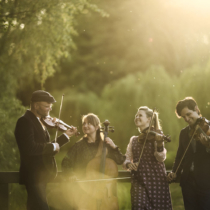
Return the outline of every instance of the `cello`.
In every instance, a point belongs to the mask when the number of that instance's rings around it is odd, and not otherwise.
[[[108,135],[109,130],[110,131],[114,131],[113,127],[109,127],[110,122],[107,120],[103,123],[105,128],[101,128],[104,136],[104,140],[100,142],[98,151],[96,157],[89,162],[86,168],[86,179],[88,180],[93,179],[91,180],[96,180],[96,182],[89,184],[88,189],[90,196],[89,202],[87,204],[88,208],[86,209],[97,210],[118,210],[119,208],[117,196],[117,180],[113,178],[118,178],[118,168],[116,162],[109,158],[106,158],[107,151],[105,139]],[[104,181],[100,181],[100,178],[104,180],[108,179],[110,180]]]

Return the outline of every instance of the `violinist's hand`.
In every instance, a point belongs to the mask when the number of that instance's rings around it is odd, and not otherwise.
[[[199,137],[199,141],[200,140],[202,144],[208,148],[210,148],[210,141],[209,137],[205,136],[202,132]]]
[[[72,128],[67,130],[66,131],[65,133],[70,137],[76,134],[74,133],[77,133],[77,128],[72,126]]]
[[[176,179],[176,174],[174,172],[170,172],[167,177],[167,181],[170,182],[171,182]]]
[[[157,143],[158,148],[159,147],[164,146],[164,141],[163,143],[164,139],[163,141],[163,135],[156,133],[155,139]]]
[[[128,163],[127,166],[128,169],[131,170],[137,171],[138,165],[138,163]]]
[[[105,141],[111,148],[115,149],[117,147],[112,140],[112,138],[111,140],[108,136],[107,138],[106,136]]]

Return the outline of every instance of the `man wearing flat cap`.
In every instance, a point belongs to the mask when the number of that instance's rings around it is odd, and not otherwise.
[[[52,109],[52,104],[56,102],[53,96],[49,93],[42,90],[38,90],[33,92],[31,100],[30,110],[27,110],[25,114],[18,119],[15,130],[15,135],[17,143],[19,148],[20,154],[20,176],[19,183],[26,186],[27,194],[28,192],[27,205],[27,210],[49,210],[46,197],[46,184],[55,178],[57,173],[57,168],[55,160],[54,155],[59,152],[59,148],[68,142],[70,137],[76,133],[77,129],[73,127],[73,129],[67,131],[63,134],[57,138],[57,142],[51,142],[49,134],[46,128],[39,119],[46,117]]]

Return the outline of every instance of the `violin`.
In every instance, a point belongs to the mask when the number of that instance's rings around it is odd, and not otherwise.
[[[57,118],[54,117],[53,119],[51,116],[46,116],[45,118],[41,118],[41,121],[46,127],[51,128],[55,128],[61,131],[66,131],[67,129],[71,129],[69,130],[73,129],[73,126],[70,126],[62,121],[57,119]],[[74,135],[76,136],[80,135],[80,132],[78,132]]]
[[[160,130],[155,130],[154,127],[151,127],[151,128],[148,134],[147,139],[147,140],[152,141],[161,141],[161,140],[167,143],[167,142],[171,142],[170,136],[168,135],[164,135],[162,131]],[[143,140],[146,137],[148,130],[144,131],[139,135],[139,141]]]
[[[202,144],[208,148],[210,148],[210,144],[209,141],[210,141],[208,136],[210,135],[210,127],[208,122],[206,118],[202,117],[200,118],[198,118],[194,126],[193,125],[193,129],[190,130],[189,134],[190,140],[188,144],[180,161],[179,164],[176,169],[175,173],[176,175],[179,168],[180,167],[183,160],[194,137],[197,141],[198,139]],[[206,137],[207,141],[201,139],[200,135],[201,133]]]
[[[192,138],[192,136],[197,140],[202,142],[201,143],[205,145],[203,146],[209,147],[209,143],[207,140],[206,142],[202,141],[201,140],[200,136],[201,132],[207,139],[209,139],[208,136],[210,136],[210,127],[209,123],[207,119],[203,117],[199,118],[198,118],[195,124],[193,129],[190,130],[189,136]]]

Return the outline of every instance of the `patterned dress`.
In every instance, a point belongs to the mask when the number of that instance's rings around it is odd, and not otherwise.
[[[171,210],[172,208],[171,199],[169,190],[169,186],[166,177],[166,173],[165,166],[163,162],[164,159],[159,157],[159,162],[157,155],[158,152],[154,142],[147,141],[145,145],[143,153],[137,171],[131,171],[132,176],[131,183],[131,194],[132,210]],[[139,161],[140,154],[144,143],[144,139],[139,142],[138,140],[138,136],[133,136],[130,143],[132,147],[132,161],[135,163]],[[166,152],[165,148],[163,152]],[[160,155],[161,157],[161,150]]]

